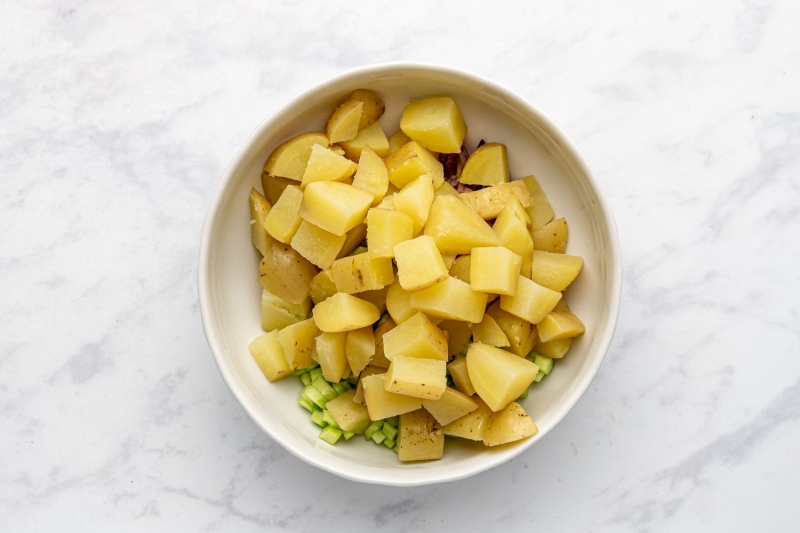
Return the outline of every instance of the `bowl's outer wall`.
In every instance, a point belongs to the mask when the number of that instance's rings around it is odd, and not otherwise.
[[[437,66],[392,64],[363,68],[340,76],[301,94],[260,125],[230,163],[210,207],[203,230],[198,280],[203,327],[225,382],[253,420],[275,440],[300,459],[348,479],[365,482],[407,486],[455,480],[473,475],[513,458],[548,433],[576,403],[594,377],[608,349],[616,326],[621,288],[621,261],[615,223],[590,171],[567,139],[551,122],[514,93],[471,75]],[[260,327],[260,288],[255,279],[260,256],[250,243],[248,196],[251,187],[259,188],[262,165],[273,149],[296,133],[323,129],[332,109],[358,87],[376,90],[388,105],[380,121],[388,136],[396,132],[403,107],[411,98],[449,94],[458,102],[469,128],[465,145],[473,150],[480,139],[507,144],[512,178],[537,175],[558,216],[568,218],[570,235],[567,253],[584,257],[584,270],[566,293],[565,299],[587,326],[586,334],[576,340],[568,356],[556,362],[555,370],[540,384],[535,385],[523,404],[540,428],[539,434],[521,443],[489,449],[477,443],[449,439],[443,460],[417,464],[400,464],[393,453],[360,439],[332,447],[318,439],[318,428],[309,421],[307,413],[295,403],[300,384],[291,378],[269,385],[246,349],[250,341],[263,332]]]

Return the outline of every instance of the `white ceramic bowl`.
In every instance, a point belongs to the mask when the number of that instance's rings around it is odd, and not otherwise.
[[[203,229],[198,277],[201,312],[205,334],[225,382],[251,418],[273,439],[301,460],[345,478],[361,482],[409,486],[463,479],[508,461],[540,440],[570,411],[594,378],[611,342],[617,320],[622,278],[621,261],[615,222],[591,172],[567,138],[550,120],[519,96],[487,80],[449,68],[403,63],[371,66],[351,71],[303,92],[261,123],[228,165],[208,211]],[[480,139],[507,144],[511,176],[537,175],[558,216],[566,216],[570,231],[567,253],[584,257],[583,271],[567,292],[566,300],[586,325],[586,333],[574,342],[570,352],[544,381],[534,387],[522,403],[541,431],[533,438],[493,449],[459,439],[448,439],[443,460],[411,464],[400,464],[395,454],[360,437],[332,446],[318,439],[319,429],[296,402],[301,385],[294,377],[270,385],[262,375],[246,347],[260,333],[260,288],[255,279],[260,256],[250,243],[248,196],[251,186],[260,188],[261,167],[272,150],[291,137],[309,130],[322,131],[333,108],[358,87],[376,90],[386,102],[386,111],[380,121],[388,136],[397,130],[402,109],[410,99],[444,94],[455,98],[469,127],[465,145],[472,150]]]

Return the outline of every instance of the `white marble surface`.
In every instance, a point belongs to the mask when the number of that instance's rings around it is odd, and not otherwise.
[[[15,1],[4,2],[0,26],[0,525],[1,531],[293,531],[441,530],[485,531],[797,531],[800,523],[800,317],[798,313],[800,246],[800,4],[791,1],[541,2],[522,8],[496,2],[432,8],[427,3],[339,4],[229,2],[203,6],[190,2]],[[298,91],[350,67],[402,58],[450,64],[489,77],[526,96],[567,131],[591,163],[617,215],[626,272],[622,310],[615,342],[594,384],[566,420],[539,444],[511,463],[468,480],[441,486],[401,489],[356,485],[302,464],[259,432],[226,389],[207,348],[200,325],[195,277],[201,222],[223,167],[257,122]]]

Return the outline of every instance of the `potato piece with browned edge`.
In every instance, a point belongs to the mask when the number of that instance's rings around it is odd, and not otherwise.
[[[425,235],[432,237],[441,253],[454,254],[470,254],[472,247],[485,246],[498,246],[502,245],[500,238],[486,222],[472,209],[456,197],[447,195],[436,197],[432,203],[424,230]]]
[[[349,99],[338,106],[334,111],[327,124],[327,136],[330,143],[336,143],[350,140],[356,137],[359,129],[359,124],[362,114],[364,102],[353,99]]]
[[[510,344],[508,350],[518,356],[525,357],[533,349],[538,337],[536,327],[530,323],[501,309],[499,300],[493,304],[487,311],[487,315],[490,315],[504,332]]]
[[[482,399],[478,396],[473,396],[473,399],[478,405],[477,409],[468,414],[463,416],[447,425],[443,428],[445,435],[463,438],[476,441],[481,441],[484,437],[490,415],[492,411]]]
[[[386,194],[388,187],[388,173],[382,159],[373,151],[368,146],[360,153],[359,164],[353,180],[353,186],[373,195],[372,206],[378,205]]]
[[[344,372],[348,362],[345,351],[345,345],[348,333],[344,332],[333,333],[329,332],[323,332],[316,337],[316,350],[317,358],[325,380],[334,383],[340,381]]]
[[[368,252],[342,258],[336,260],[331,267],[334,281],[338,292],[351,294],[382,289],[394,281],[394,273],[391,258],[373,257]]]
[[[411,239],[414,234],[414,222],[409,216],[400,211],[386,209],[372,208],[367,212],[367,241],[369,253],[374,257],[383,257],[390,258],[394,257],[394,246],[400,243]]]
[[[372,324],[378,320],[380,316],[377,308],[373,304],[348,294],[342,293],[336,293],[313,308],[312,313],[315,321],[320,330],[327,332],[338,332],[355,330]]]
[[[385,109],[385,104],[375,92],[367,89],[356,89],[349,99],[363,102],[361,117],[359,122],[358,129],[361,130],[376,122],[383,114]]]
[[[254,246],[263,256],[266,252],[267,246],[267,240],[270,236],[267,233],[264,225],[265,219],[271,208],[271,206],[260,192],[253,188],[249,196],[251,233],[251,240]]]
[[[279,331],[278,336],[278,340],[280,344],[287,362],[292,370],[307,368],[316,364],[312,357],[315,348],[316,338],[320,332],[313,318],[291,325]]]
[[[444,181],[443,166],[433,154],[418,143],[411,141],[390,155],[384,160],[388,173],[390,182],[400,189],[420,176],[432,172],[433,176],[434,186],[437,187]]]
[[[509,171],[506,146],[500,143],[487,143],[478,147],[469,157],[463,168],[459,181],[464,184],[491,186],[501,183],[509,182]]]
[[[472,330],[469,323],[461,321],[451,320],[444,320],[437,325],[442,331],[448,333],[448,355],[452,356],[461,352],[472,336]]]
[[[365,327],[347,332],[346,347],[345,351],[347,361],[353,373],[358,374],[365,368],[375,354],[375,337],[371,326],[365,326]]]
[[[560,292],[565,290],[578,275],[582,268],[583,264],[583,259],[579,256],[568,255],[561,253],[552,253],[541,251],[534,251],[531,273],[531,280],[552,290]]]
[[[437,316],[447,319],[458,320],[475,323],[480,322],[488,300],[486,293],[475,291],[466,283],[455,278],[449,277],[443,281],[425,289],[413,293],[410,300],[411,306],[430,315]]]
[[[478,403],[470,397],[454,389],[447,387],[439,399],[435,400],[422,400],[423,408],[427,410],[442,426],[444,426],[474,411],[478,408]]]
[[[579,321],[575,315],[569,314],[569,316],[553,311],[546,316],[537,326],[539,332],[539,336],[542,342],[546,342],[550,341],[579,336],[585,332],[585,326]]]
[[[264,226],[269,235],[280,242],[288,244],[298,229],[302,221],[299,214],[301,205],[303,198],[303,191],[297,186],[289,186],[269,212],[265,218],[264,222]]]
[[[555,306],[561,298],[562,294],[542,286],[520,275],[519,279],[517,292],[515,296],[501,296],[500,301],[500,307],[504,310],[533,324],[538,324]]]
[[[442,457],[444,449],[444,434],[442,426],[423,408],[416,411],[400,414],[398,438],[398,459],[404,462],[428,460],[436,460]]]
[[[473,396],[476,392],[470,380],[465,357],[458,357],[448,364],[448,369],[457,390],[468,396]]]
[[[371,194],[348,184],[330,181],[321,181],[309,184],[303,192],[303,197],[299,213],[302,218],[336,235],[345,235],[345,233],[363,222],[367,211],[371,205],[373,198]]]
[[[509,183],[502,183],[494,186],[486,187],[477,191],[467,192],[459,195],[459,199],[471,207],[485,220],[496,218],[511,200],[512,198],[516,198],[520,203],[524,207],[532,205],[533,201],[527,189],[522,182],[516,181]]]
[[[311,313],[311,301],[308,297],[298,304],[292,304],[264,289],[262,291],[262,329],[269,331],[277,329],[282,329],[293,324],[309,318]]]
[[[527,176],[520,180],[525,184],[533,198],[534,202],[532,206],[525,208],[531,220],[531,230],[536,231],[552,220],[555,214],[553,209],[538,181],[534,176]]]
[[[532,257],[534,246],[533,239],[529,230],[530,222],[528,215],[516,199],[512,199],[498,216],[494,224],[493,229],[500,238],[504,246],[521,257],[520,275],[530,278]]]
[[[380,420],[394,416],[400,415],[421,408],[421,399],[386,391],[384,386],[385,380],[385,373],[369,375],[361,379],[364,398],[371,420]]]
[[[400,286],[399,279],[396,277],[394,282],[391,284],[387,293],[386,306],[388,312],[396,324],[400,324],[416,314],[417,310],[411,307],[410,302],[410,298],[413,293],[405,290]]]
[[[410,102],[404,109],[400,123],[400,128],[405,134],[430,150],[441,153],[460,153],[467,129],[465,122],[455,101],[449,97],[433,97]]]
[[[265,164],[263,171],[272,176],[288,178],[297,181],[301,181],[311,154],[312,146],[319,145],[326,147],[330,144],[325,133],[315,132],[310,132],[295,137],[284,143],[274,150]]]
[[[491,315],[485,314],[480,323],[474,325],[472,329],[474,342],[482,343],[497,347],[504,347],[511,346],[506,335]]]
[[[565,253],[569,233],[567,221],[562,217],[547,224],[537,231],[533,231],[534,250],[537,250],[554,253]]]
[[[499,411],[521,395],[532,383],[538,371],[538,366],[527,359],[517,356],[499,348],[479,343],[471,343],[466,356],[467,367],[472,384],[478,394],[494,412]]]
[[[333,234],[324,230],[303,219],[294,236],[291,238],[291,246],[299,253],[313,264],[323,270],[328,268],[332,265],[345,241],[346,237]]]
[[[312,152],[302,178],[301,186],[305,187],[311,183],[323,181],[335,181],[342,182],[353,176],[357,168],[357,164],[327,148],[315,144],[312,148]]]
[[[476,247],[472,249],[470,264],[470,284],[473,290],[495,294],[510,295],[516,294],[522,258],[505,247]]]
[[[398,356],[392,359],[390,366],[386,373],[384,386],[386,391],[424,399],[439,399],[446,389],[446,362],[441,360],[425,359],[417,357]]]
[[[340,429],[362,435],[371,422],[368,411],[364,406],[353,401],[356,393],[356,389],[351,389],[337,396],[326,403],[325,407],[329,412]]]
[[[492,414],[489,418],[483,440],[485,446],[495,446],[517,441],[538,434],[538,429],[536,425],[520,404],[513,402],[502,410]]]
[[[447,362],[448,356],[447,352],[448,342],[441,330],[435,326],[425,314],[421,313],[416,314],[383,335],[383,348],[386,359],[391,361],[397,356],[401,356],[434,359]]]
[[[363,154],[363,150],[368,148],[381,159],[386,157],[389,153],[389,142],[379,122],[376,122],[359,131],[355,138],[351,140],[340,142],[339,145],[343,150],[345,156],[353,161],[361,163],[360,159]]]
[[[395,260],[397,265],[399,282],[403,289],[409,291],[414,291],[428,287],[447,278],[448,272],[444,264],[441,254],[437,248],[434,239],[429,236],[422,236],[397,244],[394,248]]]
[[[278,331],[274,330],[266,334],[259,336],[250,343],[249,349],[260,369],[269,382],[274,382],[291,375],[292,370],[285,358],[282,349],[278,340]]]
[[[313,278],[317,275],[317,268],[303,257],[289,245],[273,241],[273,245],[269,246],[259,266],[258,281],[262,287],[278,297],[292,304],[300,304],[307,298]]]

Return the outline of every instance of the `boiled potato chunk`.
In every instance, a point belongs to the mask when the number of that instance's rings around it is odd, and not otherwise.
[[[271,206],[275,204],[283,193],[286,188],[290,185],[297,185],[297,181],[287,178],[272,176],[265,172],[264,172],[261,179],[265,197]]]
[[[513,402],[502,410],[490,415],[483,440],[484,446],[496,446],[520,440],[538,434],[538,429],[536,425],[520,404]]]
[[[458,357],[448,364],[448,369],[455,385],[457,390],[468,396],[472,396],[475,394],[475,390],[470,380],[465,357]]]
[[[268,235],[264,225],[265,219],[271,208],[271,206],[260,192],[253,188],[250,193],[249,199],[250,209],[251,239],[254,246],[263,256],[266,252]]]
[[[533,199],[524,184],[518,180],[510,183],[503,183],[459,195],[459,199],[471,207],[485,220],[496,218],[509,202],[512,198],[516,198],[524,208],[533,204]]]
[[[264,167],[264,171],[272,176],[288,178],[297,181],[301,181],[311,154],[312,146],[319,145],[326,148],[329,144],[329,140],[325,134],[318,132],[311,132],[296,136],[278,147],[269,157]]]
[[[344,372],[348,362],[345,351],[345,345],[348,334],[347,332],[339,332],[335,333],[323,332],[316,337],[316,355],[325,380],[334,383],[340,381]]]
[[[367,212],[367,240],[369,253],[374,257],[394,258],[394,246],[400,243],[411,239],[414,234],[414,223],[408,215],[400,211],[386,209],[372,208]]]
[[[485,293],[474,291],[469,284],[452,277],[448,277],[444,281],[425,289],[413,293],[410,300],[411,306],[430,315],[437,316],[447,319],[458,320],[475,323],[480,321],[484,313],[488,298]]]
[[[583,259],[579,256],[573,256],[560,253],[552,253],[541,251],[534,251],[531,273],[531,280],[554,291],[564,291],[578,275],[583,265]]]
[[[412,140],[400,130],[393,135],[389,138],[389,156],[395,152]]]
[[[357,164],[342,156],[337,154],[330,149],[315,144],[312,148],[312,152],[302,179],[301,186],[306,187],[309,183],[324,181],[344,181],[352,176],[355,172],[357,168]]]
[[[531,323],[500,309],[500,302],[495,302],[487,311],[487,315],[492,317],[505,334],[510,343],[508,350],[518,356],[523,357],[527,356],[534,347],[538,337],[536,327]]]
[[[372,304],[351,295],[343,293],[337,293],[312,308],[313,318],[320,330],[327,332],[338,332],[355,330],[372,324],[378,320],[380,316],[378,309]]]
[[[369,126],[359,131],[355,138],[351,140],[338,143],[344,151],[345,156],[353,161],[357,161],[361,164],[360,158],[363,154],[363,150],[368,148],[380,158],[385,158],[389,153],[389,142],[379,122],[375,122]]]
[[[448,270],[452,267],[455,262],[457,256],[454,254],[442,254],[442,257],[446,267]]]
[[[561,297],[561,293],[552,290],[542,286],[520,275],[518,283],[518,289],[515,296],[501,296],[500,301],[500,307],[504,310],[533,324],[538,324],[555,306]]]
[[[367,225],[363,223],[356,226],[347,232],[345,242],[336,259],[344,257],[351,253],[355,249],[362,244],[366,237],[367,231]]]
[[[434,195],[433,178],[432,174],[428,173],[419,177],[408,184],[399,192],[394,195],[394,200],[393,207],[396,211],[403,212],[413,220],[413,234],[415,235],[419,233],[427,221],[431,205],[434,199]]]
[[[390,284],[380,289],[360,292],[359,291],[358,297],[375,305],[381,314],[386,313],[386,300]]]
[[[436,460],[442,457],[444,449],[444,434],[442,426],[424,409],[414,411],[400,415],[398,441],[398,460],[405,462],[427,460]]]
[[[386,194],[388,187],[388,173],[382,159],[373,151],[369,147],[365,147],[360,154],[359,164],[353,180],[353,186],[373,195],[373,206],[379,204]]]
[[[449,275],[467,283],[471,283],[471,279],[470,275],[471,269],[471,255],[462,255],[457,257],[452,266],[449,268]]]
[[[531,226],[533,231],[537,231],[554,218],[555,213],[548,199],[537,180],[534,176],[527,176],[520,180],[525,184],[534,200],[533,205],[526,208],[526,210],[531,219]]]
[[[460,195],[453,186],[448,183],[449,182],[444,181],[435,191],[435,196],[439,196],[446,195],[453,196],[460,199]]]
[[[367,405],[364,399],[363,390],[363,383],[362,385],[363,378],[367,377],[371,375],[380,374],[384,374],[388,365],[384,368],[379,367],[372,365],[368,365],[360,374],[358,383],[355,394],[353,398],[353,401],[362,405]]]
[[[364,406],[353,401],[356,393],[356,389],[351,389],[337,396],[326,403],[325,407],[329,412],[338,426],[343,430],[359,434],[363,434],[371,422],[368,411]]]
[[[364,398],[371,420],[379,420],[399,415],[416,410],[421,408],[421,399],[413,397],[394,393],[385,390],[385,373],[369,375],[361,379]]]
[[[535,378],[539,367],[525,358],[517,356],[499,348],[479,343],[472,343],[468,350],[466,358],[469,377],[477,393],[494,412],[500,411],[517,398],[528,388]]]
[[[414,291],[430,286],[447,278],[448,272],[434,239],[429,236],[422,236],[399,243],[394,248],[395,260],[397,265],[399,282],[403,290]]]
[[[299,214],[301,205],[303,198],[303,191],[297,186],[288,186],[284,192],[266,216],[264,223],[265,229],[272,237],[281,242],[288,244],[299,227],[302,220]]]
[[[313,264],[322,269],[327,269],[332,265],[343,245],[346,239],[345,235],[339,236],[326,231],[305,220],[303,220],[291,240],[291,246],[299,253]]]
[[[491,186],[503,183],[509,182],[509,172],[506,145],[498,143],[487,143],[477,148],[469,157],[463,168],[459,181],[464,184]]]
[[[384,386],[386,391],[424,399],[440,399],[446,388],[446,361],[427,359],[415,357],[398,356],[394,357],[386,373]]]
[[[309,184],[304,191],[299,213],[302,218],[329,232],[339,235],[345,235],[345,233],[363,222],[367,211],[372,203],[373,195],[348,184],[329,181],[321,181]]]
[[[310,367],[316,364],[312,358],[312,354],[315,350],[316,338],[320,332],[313,318],[291,325],[279,331],[278,336],[278,340],[283,351],[285,358],[292,370],[300,369]]]
[[[532,258],[534,243],[529,228],[530,219],[520,203],[516,199],[512,199],[498,216],[493,228],[500,238],[504,246],[522,258],[520,274],[526,277],[530,277]]]
[[[422,403],[424,408],[444,427],[448,424],[474,411],[478,408],[478,403],[469,396],[448,387],[438,400],[425,399]]]
[[[336,260],[331,267],[334,281],[338,292],[350,294],[381,289],[394,281],[394,273],[391,258],[374,257],[367,252],[342,258]]]
[[[347,332],[346,347],[345,352],[347,361],[353,373],[358,374],[365,368],[375,354],[376,347],[374,334],[371,325]]]
[[[492,411],[480,397],[474,395],[473,399],[478,405],[477,409],[445,426],[444,431],[445,435],[463,438],[470,440],[479,441],[483,440]]]
[[[293,304],[288,302],[264,289],[262,291],[262,329],[269,331],[277,329],[282,329],[288,326],[309,318],[311,313],[311,301],[308,297],[298,304]]]
[[[537,231],[533,232],[534,249],[547,252],[556,253],[564,253],[565,251],[568,239],[568,225],[566,219],[562,217],[547,224]]]
[[[553,310],[537,325],[540,341],[545,342],[579,336],[585,332],[585,326],[579,321],[577,322],[570,317]]]
[[[506,335],[494,319],[486,313],[480,323],[474,325],[472,329],[474,342],[487,344],[491,346],[500,347],[508,347],[510,344]]]
[[[444,320],[437,325],[442,331],[448,333],[448,355],[452,356],[460,353],[467,344],[472,335],[472,330],[467,322],[452,320]]]
[[[344,102],[337,107],[330,118],[327,125],[327,136],[330,143],[336,143],[350,140],[356,137],[358,131],[364,103],[359,100],[350,99]]]
[[[401,130],[412,139],[416,141],[430,150],[442,153],[460,153],[467,128],[459,109],[454,100],[448,97],[435,97],[412,101],[405,107],[400,123]]]
[[[262,287],[278,297],[292,304],[300,304],[307,298],[312,281],[317,273],[316,267],[288,245],[273,240],[260,264],[258,274],[258,282]]]
[[[538,342],[533,348],[536,353],[552,359],[560,359],[567,353],[571,346],[573,338],[565,338],[563,339],[553,340],[546,342]]]
[[[396,323],[390,317],[386,317],[375,329],[373,333],[374,335],[375,353],[369,365],[384,368],[389,368],[390,362],[385,355],[383,337],[387,333],[396,327]]]
[[[386,157],[385,162],[388,172],[390,182],[400,189],[420,176],[432,172],[434,177],[434,183],[436,187],[443,181],[443,166],[433,154],[418,143],[410,141],[395,152]]]
[[[250,343],[249,349],[260,369],[270,383],[291,375],[292,370],[284,355],[278,339],[278,331],[274,330],[266,334],[259,336]]]
[[[477,247],[472,250],[470,265],[470,284],[473,290],[490,293],[506,295],[512,295],[516,294],[522,258],[505,247]]]
[[[417,310],[411,307],[410,302],[410,298],[413,293],[405,290],[400,286],[399,279],[397,277],[389,288],[387,295],[386,304],[387,310],[397,325],[402,323],[416,314]]]
[[[326,269],[319,272],[312,280],[309,292],[309,296],[315,305],[323,301],[337,292],[335,284],[333,280],[331,269]]]
[[[436,197],[432,203],[424,230],[425,235],[432,237],[441,253],[452,254],[469,254],[473,247],[501,246],[501,239],[488,224],[471,208],[456,197],[446,195]]]
[[[384,334],[383,339],[383,347],[385,356],[390,362],[398,356],[424,358],[447,361],[448,357],[448,342],[441,330],[435,326],[425,314],[419,312],[410,318]]]
[[[351,96],[350,100],[355,100],[363,102],[361,117],[359,122],[358,129],[361,130],[376,122],[383,114],[385,109],[385,104],[375,92],[365,89],[357,89]]]

